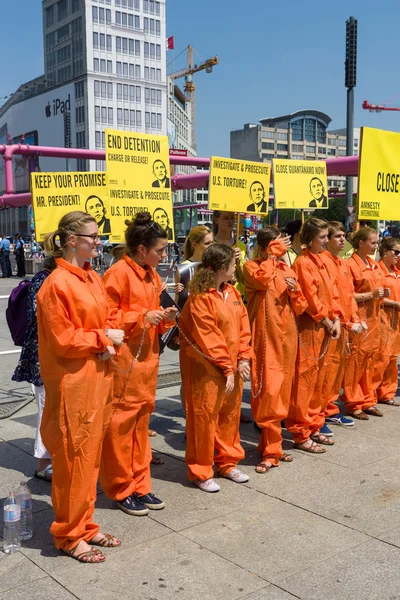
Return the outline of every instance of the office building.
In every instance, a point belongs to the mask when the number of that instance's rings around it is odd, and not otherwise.
[[[6,143],[7,139],[20,140],[22,135],[33,140],[35,144],[80,148],[105,149],[105,128],[167,135],[166,22],[166,0],[43,0],[44,75],[21,85],[0,109],[0,143]],[[104,161],[70,161],[69,170],[105,169]],[[62,159],[40,159],[40,170],[62,171],[68,167]],[[0,194],[4,188],[4,178],[0,171]],[[27,171],[23,182],[22,189],[28,186]]]
[[[242,129],[231,131],[230,138],[230,154],[232,158],[256,161],[269,162],[276,158],[285,158],[303,160],[322,160],[335,157],[346,156],[346,129],[328,130],[331,119],[327,114],[316,110],[301,110],[287,115],[270,118],[263,118],[257,124],[247,123]],[[343,191],[346,177],[338,177],[328,178],[328,186]],[[358,155],[360,135],[360,129],[354,129],[354,155]]]

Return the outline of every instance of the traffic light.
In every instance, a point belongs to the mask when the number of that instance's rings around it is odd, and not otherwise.
[[[356,84],[357,50],[357,21],[354,17],[350,17],[346,22],[346,45],[345,68],[345,87],[350,88],[354,88]]]

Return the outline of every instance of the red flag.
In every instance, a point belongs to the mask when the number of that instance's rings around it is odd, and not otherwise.
[[[173,50],[174,48],[174,36],[171,36],[167,38],[167,47],[169,50]]]

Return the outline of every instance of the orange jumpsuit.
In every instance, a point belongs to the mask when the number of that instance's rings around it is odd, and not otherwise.
[[[121,348],[118,355],[114,360],[114,393],[111,419],[104,440],[100,474],[100,482],[105,493],[110,499],[123,500],[133,493],[143,495],[151,492],[151,478],[150,473],[151,451],[148,430],[150,416],[154,409],[159,362],[159,334],[164,333],[169,326],[162,323],[157,327],[145,321],[145,316],[148,311],[160,309],[161,278],[152,267],[143,268],[125,254],[122,259],[109,268],[103,278],[110,306],[121,309],[123,313],[123,327],[128,338]],[[143,343],[138,361],[132,362],[137,355],[143,339]]]
[[[326,328],[321,322],[326,316],[332,320],[341,316],[336,280],[330,277],[325,258],[320,254],[316,254],[306,249],[295,261],[293,267],[298,279],[300,286],[308,304],[306,311],[298,317],[299,345],[292,397],[289,409],[289,415],[285,422],[287,428],[293,435],[295,443],[299,444],[308,440],[312,434],[319,430],[325,419],[324,412],[328,398],[326,393],[325,384],[331,339]],[[318,358],[324,353],[323,359]]]
[[[111,316],[103,285],[98,275],[86,263],[84,269],[74,266],[62,259],[57,259],[57,267],[44,282],[37,296],[37,310],[40,369],[45,388],[46,399],[41,426],[41,432],[44,443],[52,456],[53,473],[52,484],[52,499],[55,518],[50,530],[54,537],[57,549],[71,550],[82,540],[89,542],[99,532],[99,526],[92,519],[94,509],[102,443],[111,413],[112,389],[111,361],[100,361],[97,355],[105,351],[111,343],[106,336],[104,328],[113,328],[118,323]]]
[[[252,391],[251,404],[253,417],[261,429],[260,443],[258,449],[263,454],[263,460],[279,467],[279,460],[282,455],[282,445],[281,422],[288,414],[298,346],[298,339],[293,311],[298,315],[306,309],[307,303],[298,284],[294,292],[288,290],[285,277],[297,278],[295,272],[282,260],[275,259],[286,254],[287,248],[280,240],[274,240],[269,244],[267,252],[269,256],[267,260],[259,259],[248,261],[244,266],[244,279],[248,301],[248,309],[252,333],[254,356],[252,363]]]
[[[372,299],[358,304],[358,312],[362,321],[366,322],[368,329],[367,333],[359,336],[360,340],[354,340],[350,356],[346,362],[344,381],[344,392],[343,399],[349,415],[356,411],[370,408],[376,404],[376,399],[374,391],[377,387],[374,363],[378,358],[381,333],[381,299]],[[355,293],[370,293],[375,289],[384,285],[384,276],[382,271],[373,259],[367,256],[368,266],[355,252],[346,262],[352,275]]]
[[[326,264],[330,273],[331,279],[337,278],[337,286],[339,297],[339,301],[342,312],[342,333],[339,340],[331,340],[329,362],[327,370],[326,387],[328,398],[328,403],[325,410],[325,417],[336,415],[340,412],[338,407],[335,403],[339,396],[343,383],[344,373],[346,362],[350,352],[349,345],[359,343],[360,336],[364,337],[364,334],[356,334],[350,332],[352,325],[360,321],[357,304],[354,298],[354,288],[352,276],[347,264],[341,257],[336,257],[328,251],[322,253],[326,259]]]
[[[252,354],[250,343],[250,327],[247,312],[239,293],[232,285],[226,284],[221,292],[211,288],[207,293],[190,295],[179,318],[180,333],[180,361],[183,391],[186,405],[186,460],[190,480],[206,480],[213,477],[213,462],[221,473],[230,472],[245,455],[240,442],[239,428],[243,383],[236,371],[234,391],[230,395],[225,394],[226,377],[235,370],[240,359],[250,360]],[[200,354],[199,350],[208,357],[212,357],[216,363]]]
[[[379,356],[375,366],[377,373],[374,379],[378,382],[378,386],[376,399],[384,403],[394,398],[398,387],[398,370],[397,361],[400,350],[400,332],[399,311],[392,307],[383,304],[381,312],[381,324],[382,328],[381,345],[379,352]],[[400,271],[394,267],[389,270],[381,259],[378,263],[384,274],[384,287],[390,288],[390,294],[389,299],[400,302]]]

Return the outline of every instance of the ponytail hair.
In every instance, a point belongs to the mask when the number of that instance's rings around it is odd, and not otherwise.
[[[216,272],[222,269],[227,270],[234,258],[234,253],[232,247],[214,243],[204,252],[201,263],[196,270],[189,286],[189,290],[190,294],[204,294],[211,288],[216,288]]]
[[[193,247],[193,243],[200,243],[204,240],[205,236],[211,233],[211,230],[206,226],[201,226],[201,225],[192,229],[186,239],[184,247],[184,260],[189,260],[193,255],[194,251]]]
[[[44,239],[44,246],[47,254],[56,258],[61,258],[65,256],[69,236],[78,233],[82,233],[82,230],[87,224],[92,223],[96,224],[96,220],[92,216],[82,211],[73,211],[64,215],[59,222],[57,230],[47,234]],[[58,237],[60,241],[58,245],[57,240]]]
[[[349,239],[354,249],[358,251],[360,243],[362,240],[363,242],[367,241],[372,234],[377,234],[376,230],[370,227],[362,227],[357,231],[353,233],[349,236]]]
[[[149,212],[144,211],[137,213],[133,220],[129,221],[130,220],[125,221],[127,228],[125,234],[127,253],[134,255],[136,254],[139,246],[142,245],[148,250],[155,246],[159,239],[168,239],[167,232],[154,222]]]

